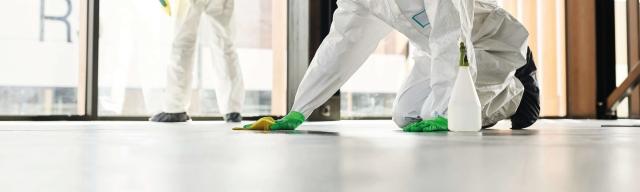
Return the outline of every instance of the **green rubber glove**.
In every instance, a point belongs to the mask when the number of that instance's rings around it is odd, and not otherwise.
[[[301,113],[294,111],[293,111],[281,119],[277,120],[274,125],[271,126],[271,130],[293,130],[295,129],[302,124],[305,120],[305,116]]]
[[[305,118],[303,114],[298,112],[293,111],[281,119],[280,119],[274,122],[276,123],[265,123],[265,125],[260,125],[259,128],[266,131],[271,130],[293,130],[295,129],[305,121]],[[243,127],[244,130],[256,130],[254,126],[254,124],[248,124]],[[235,130],[239,130],[241,129],[237,129]],[[267,127],[262,127],[265,126]]]
[[[403,128],[403,131],[408,132],[432,132],[449,131],[448,126],[448,122],[447,118],[441,117],[437,117],[429,120],[425,120],[408,125]]]

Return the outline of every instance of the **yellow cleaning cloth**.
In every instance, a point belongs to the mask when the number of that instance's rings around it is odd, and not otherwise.
[[[160,0],[160,2],[163,8],[167,14],[167,15],[171,16],[171,7],[169,1],[170,0]]]
[[[237,128],[233,128],[233,130],[257,130],[268,131],[270,130],[272,125],[274,125],[276,121],[274,118],[270,117],[263,117],[254,123],[243,128],[241,127]]]

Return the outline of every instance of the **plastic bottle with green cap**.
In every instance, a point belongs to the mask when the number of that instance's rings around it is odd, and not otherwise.
[[[466,54],[466,48],[464,43],[460,43],[460,64],[457,77],[453,88],[448,106],[448,126],[449,130],[458,132],[463,131],[479,131],[482,127],[481,105],[470,70],[469,63]]]
[[[477,131],[481,129],[481,121],[480,104],[472,78],[469,67],[466,47],[464,43],[460,43],[460,47],[459,70],[455,85],[454,85],[450,101],[448,107],[448,118],[440,116],[434,118],[413,123],[402,128],[406,132],[424,132],[455,131]]]

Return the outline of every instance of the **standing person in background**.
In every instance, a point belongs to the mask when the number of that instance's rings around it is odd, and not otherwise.
[[[216,71],[216,95],[219,107],[227,122],[240,122],[242,118],[241,113],[245,96],[243,79],[233,38],[233,30],[231,26],[234,7],[234,0],[178,0],[178,6],[175,35],[172,48],[171,59],[167,73],[167,86],[165,92],[164,111],[151,117],[149,121],[160,122],[185,122],[190,120],[187,110],[190,103],[193,74],[194,55],[201,17],[214,29],[214,34],[220,42],[216,44],[223,53],[224,57],[224,62],[213,63]],[[167,0],[160,0],[164,7],[168,8]]]

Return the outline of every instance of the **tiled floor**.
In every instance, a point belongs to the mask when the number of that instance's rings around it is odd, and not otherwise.
[[[391,121],[352,121],[313,123],[306,124],[298,131],[266,133],[262,132],[235,132],[230,130],[233,125],[216,122],[195,122],[183,124],[163,124],[143,122],[0,122],[0,192],[24,191],[65,192],[81,191],[148,192],[174,191],[178,192],[201,191],[259,191],[296,192],[319,191],[435,191],[508,192],[529,191],[541,192],[596,191],[640,191],[640,128],[600,128],[604,124],[640,124],[640,121],[623,120],[618,121],[543,120],[532,129],[515,131],[505,129],[489,130],[479,133],[404,133],[395,128]],[[501,123],[499,127],[509,126]]]

